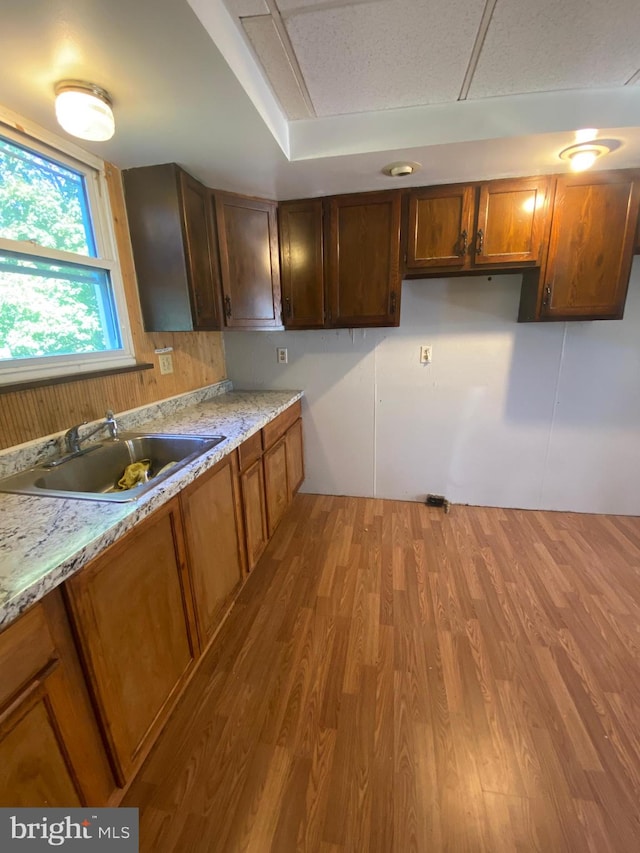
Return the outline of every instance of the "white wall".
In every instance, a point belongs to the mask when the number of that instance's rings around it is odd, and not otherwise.
[[[452,502],[497,506],[640,514],[640,256],[634,262],[624,321],[516,324],[521,278],[516,275],[403,282],[401,324],[397,329],[224,334],[228,374],[236,388],[302,388],[305,392],[304,408],[307,474],[304,491],[421,500],[429,492],[443,494]],[[433,364],[419,365],[419,345],[432,344]],[[288,365],[276,364],[276,346],[288,347]]]

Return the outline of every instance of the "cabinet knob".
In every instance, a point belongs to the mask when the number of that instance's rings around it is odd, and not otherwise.
[[[482,229],[478,229],[477,236],[476,235],[475,254],[478,255],[482,255],[483,253],[484,234]]]
[[[544,297],[542,303],[542,307],[549,307],[551,300],[551,285],[547,285],[544,289]]]
[[[225,315],[227,318],[231,318],[232,313],[231,308],[231,300],[228,294],[225,298]]]
[[[464,257],[467,251],[468,239],[468,235],[466,230],[463,230],[460,234],[458,241],[458,249],[457,253],[459,257]]]

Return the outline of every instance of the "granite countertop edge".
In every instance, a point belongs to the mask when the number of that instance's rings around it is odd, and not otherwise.
[[[225,383],[207,399],[196,398],[197,402],[179,409],[173,404],[168,414],[158,410],[157,403],[147,407],[153,418],[144,420],[144,408],[136,410],[135,427],[140,431],[201,435],[225,434],[225,440],[162,482],[136,501],[120,503],[0,494],[0,631],[28,608],[65,581],[144,519],[171,499],[286,409],[303,397],[303,391],[228,391],[229,383]],[[124,416],[123,429],[131,429],[135,421]]]

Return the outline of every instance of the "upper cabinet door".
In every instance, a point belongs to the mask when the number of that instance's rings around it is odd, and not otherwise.
[[[630,273],[638,213],[640,182],[629,172],[602,173],[559,176],[555,198],[546,275],[541,279],[540,316],[545,319],[583,318],[588,319],[617,319],[622,317]]]
[[[220,300],[221,292],[218,247],[210,210],[210,192],[202,185],[185,172],[180,169],[179,178],[182,198],[184,241],[186,252],[188,281],[190,289],[195,330],[221,329],[221,309]]]
[[[540,264],[552,182],[547,176],[537,178],[493,181],[480,186],[476,228],[471,246],[473,264],[495,267],[504,264]]]
[[[188,331],[220,328],[219,295],[219,265],[217,247],[208,212],[208,191],[175,164],[134,168],[123,172],[126,205],[145,331]]]
[[[399,324],[400,308],[400,224],[401,208],[400,193],[394,191],[340,196],[328,199],[329,227],[327,273],[330,311],[329,326],[338,327],[394,326]]]
[[[281,327],[281,308],[276,203],[249,198],[228,193],[215,192],[215,205],[220,255],[225,329],[253,329]]]
[[[407,235],[406,266],[407,270],[416,270],[434,268],[462,268],[468,264],[468,248],[472,239],[474,191],[473,186],[459,185],[449,185],[410,191],[409,199],[409,209]]]
[[[323,237],[323,206],[321,198],[299,201],[281,202],[278,209],[280,244],[282,295],[283,303],[282,310],[284,326],[288,329],[301,329],[322,328],[325,323]]]

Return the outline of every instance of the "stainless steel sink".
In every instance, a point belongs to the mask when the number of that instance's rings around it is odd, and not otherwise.
[[[84,451],[24,471],[0,481],[0,492],[115,502],[126,502],[135,500],[172,474],[225,440],[225,436],[196,436],[122,432],[117,439],[87,447]],[[143,460],[150,460],[149,480],[125,491],[118,490],[118,483],[128,465]]]

